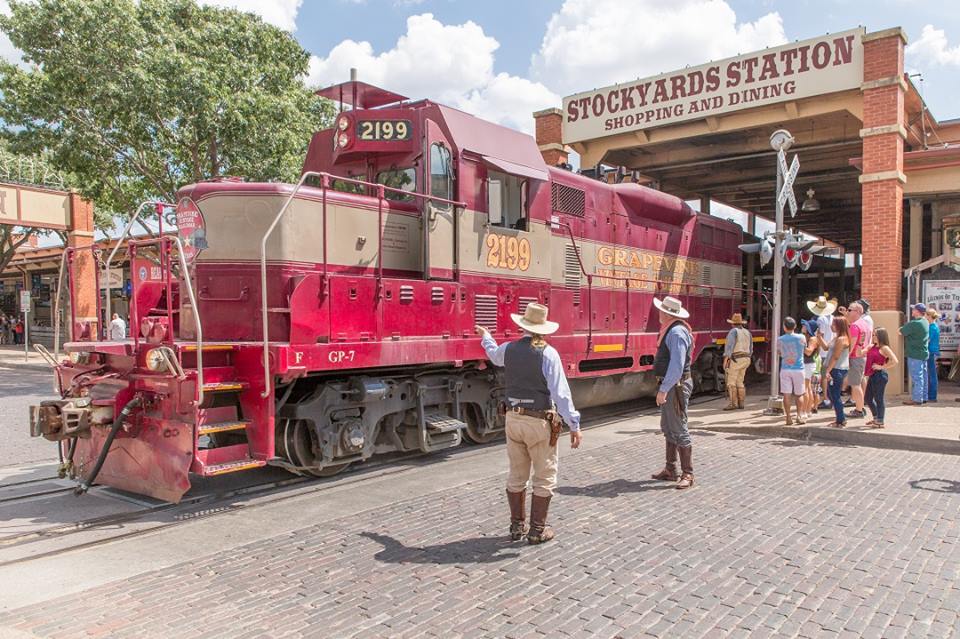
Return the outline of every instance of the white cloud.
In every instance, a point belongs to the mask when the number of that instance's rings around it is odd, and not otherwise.
[[[303,0],[200,0],[202,4],[225,8],[231,8],[246,12],[253,13],[262,17],[264,21],[287,31],[293,31],[296,27],[296,18]]]
[[[620,0],[566,0],[560,10],[551,17],[539,51],[531,59],[531,76],[558,92],[569,94],[680,68],[785,43],[787,39],[779,13],[770,13],[753,22],[738,24],[736,13],[724,0],[677,0],[667,3],[657,0],[636,0],[626,5]]]
[[[377,53],[369,42],[345,40],[337,45],[324,57],[314,57],[311,61],[309,81],[317,85],[332,84],[348,80],[350,68],[357,68],[359,79],[406,95],[414,99],[426,97],[526,131],[533,129],[532,111],[559,103],[559,98],[541,84],[506,74],[494,74],[494,54],[499,46],[498,40],[485,34],[482,28],[471,20],[459,25],[445,25],[427,13],[408,17],[406,31],[391,49]]]
[[[0,32],[0,58],[16,64],[22,64],[22,60],[21,51],[15,47],[9,38],[5,33]],[[10,15],[9,3],[5,0],[0,0],[0,14],[6,15]]]
[[[935,28],[928,24],[923,27],[920,38],[906,47],[905,52],[911,63],[945,66],[951,65],[960,66],[960,44],[949,48],[947,38],[944,30]]]

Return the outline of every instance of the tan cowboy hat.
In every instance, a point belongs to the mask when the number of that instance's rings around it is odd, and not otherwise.
[[[731,318],[726,320],[728,324],[737,325],[743,325],[747,323],[743,319],[741,313],[734,313]]]
[[[555,332],[560,328],[558,323],[547,320],[548,312],[548,307],[538,303],[529,303],[527,306],[523,315],[512,313],[511,318],[517,325],[526,331],[540,335],[548,335]]]
[[[689,312],[683,308],[681,301],[668,295],[661,300],[654,298],[653,303],[657,309],[669,315],[683,319],[689,318]]]
[[[833,315],[838,306],[838,302],[835,298],[828,300],[825,295],[820,295],[815,301],[809,301],[806,303],[809,310],[816,316]]]

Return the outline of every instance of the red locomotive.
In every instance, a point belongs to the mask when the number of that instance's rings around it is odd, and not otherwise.
[[[494,438],[504,430],[497,408],[502,386],[496,369],[488,366],[472,327],[481,323],[503,340],[517,336],[509,316],[536,300],[548,305],[561,330],[551,338],[566,366],[578,408],[625,400],[655,393],[651,370],[659,325],[651,301],[654,295],[673,294],[691,309],[696,340],[694,377],[701,388],[721,383],[718,339],[726,336],[726,318],[740,309],[748,292],[741,288],[741,228],[729,222],[693,212],[681,199],[633,183],[609,184],[545,164],[533,138],[428,100],[415,101],[354,80],[320,92],[354,107],[339,114],[333,127],[313,136],[298,185],[218,180],[183,187],[176,208],[179,235],[128,241],[132,270],[131,340],[71,341],[64,346],[70,358],[55,365],[62,398],[31,408],[31,434],[59,442],[67,469],[85,490],[93,481],[175,502],[190,488],[190,473],[207,476],[271,464],[304,474],[326,476],[373,455],[396,451],[433,451]],[[85,329],[71,321],[74,340]]]

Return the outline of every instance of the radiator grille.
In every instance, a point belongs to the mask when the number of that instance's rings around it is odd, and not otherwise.
[[[576,249],[572,244],[566,244],[564,258],[564,284],[565,288],[574,290],[573,301],[574,305],[579,305],[581,300],[581,291],[582,275]]]
[[[552,210],[577,216],[583,217],[585,210],[585,195],[584,191],[579,189],[553,182],[551,192]]]
[[[491,330],[497,329],[497,313],[498,307],[496,295],[481,295],[479,294],[475,296],[475,323]]]

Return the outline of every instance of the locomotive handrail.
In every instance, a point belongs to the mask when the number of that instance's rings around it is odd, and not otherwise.
[[[353,178],[337,176],[326,172],[308,171],[303,173],[261,239],[260,252],[261,280],[261,311],[263,338],[264,389],[260,394],[262,399],[270,396],[269,342],[266,257],[266,244],[273,231],[308,178],[317,176],[321,181],[323,208],[322,220],[323,230],[324,286],[328,272],[326,194],[331,179],[345,183],[378,189],[378,240],[377,251],[378,257],[377,274],[378,296],[382,286],[382,267],[383,201],[387,191],[427,201],[436,201],[451,205],[456,208],[464,208],[467,203],[390,187]]]
[[[61,259],[57,282],[57,286],[56,295],[54,301],[54,356],[59,359],[60,335],[60,319],[59,306],[62,293],[62,281],[66,263],[67,254],[68,250],[66,248],[62,254]],[[72,324],[70,335],[72,340]],[[73,308],[73,304],[71,304],[71,309]]]
[[[197,391],[196,406],[202,405],[204,399],[203,346],[203,334],[199,308],[193,289],[192,281],[187,263],[183,253],[183,246],[180,238],[176,236],[161,237],[142,240],[135,240],[130,242],[131,247],[159,244],[163,250],[163,245],[173,241],[177,247],[177,255],[187,292],[192,308],[196,331],[196,349]],[[171,274],[168,260],[166,272],[166,278],[168,318],[171,314],[171,285],[170,278]],[[134,292],[133,303],[134,313],[136,312],[135,289]],[[173,373],[179,375],[178,371],[174,370]],[[173,330],[172,323],[169,328]]]
[[[111,268],[111,263],[116,254],[124,243],[130,230],[135,222],[137,222],[144,207],[150,204],[154,205],[173,206],[167,203],[157,200],[147,200],[140,203],[135,213],[128,222],[107,259],[104,266],[105,277],[107,282],[106,297],[106,308],[105,321],[109,322],[112,316],[111,311],[111,290],[109,285]]]

